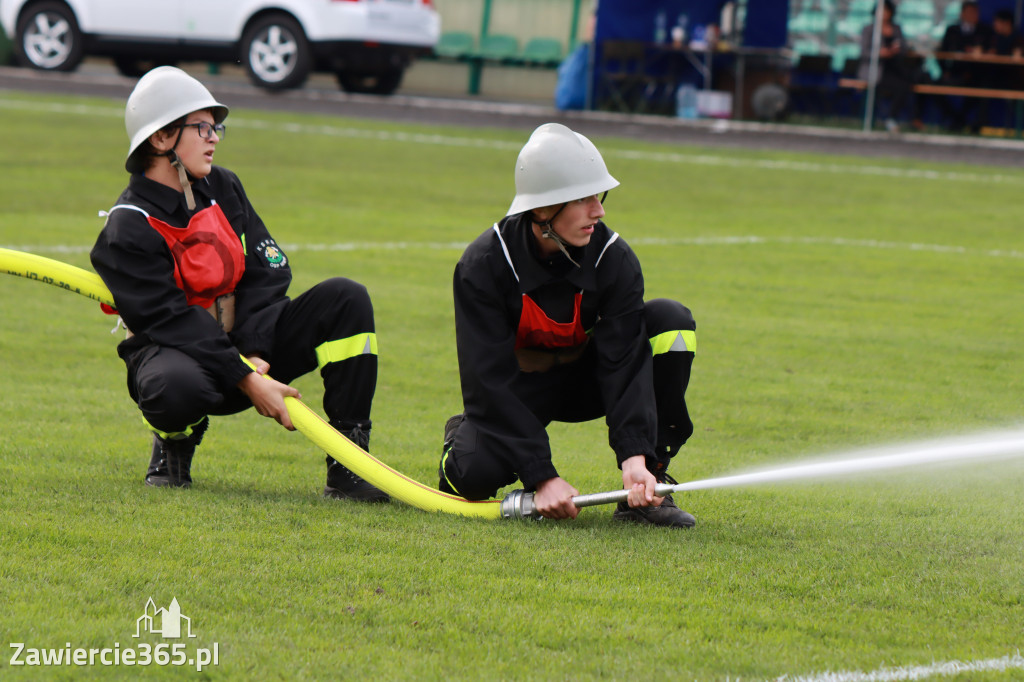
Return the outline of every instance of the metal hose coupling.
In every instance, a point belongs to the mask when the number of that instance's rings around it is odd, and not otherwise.
[[[503,499],[500,506],[501,516],[504,519],[523,519],[527,518],[534,519],[541,518],[533,504],[534,494],[521,489],[510,491]]]

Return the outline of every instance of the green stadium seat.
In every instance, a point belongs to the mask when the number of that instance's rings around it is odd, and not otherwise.
[[[859,39],[861,33],[864,27],[873,21],[870,13],[855,13],[851,11],[847,16],[840,20],[837,25],[837,30],[839,34],[847,37]]]
[[[930,38],[935,27],[933,20],[929,18],[907,18],[898,22],[905,36],[911,39],[926,37]]]
[[[523,61],[529,64],[556,65],[562,61],[563,55],[561,42],[559,40],[550,38],[533,38],[527,42],[520,57]]]
[[[821,54],[827,52],[827,48],[824,47],[820,40],[813,38],[807,38],[794,41],[792,49],[796,54]]]
[[[808,55],[814,55],[827,54],[827,49],[823,47],[821,42],[813,38],[795,40],[791,48],[793,53],[792,58],[794,63],[798,62],[801,56]]]
[[[435,54],[439,57],[454,59],[462,59],[467,57],[472,53],[475,41],[474,37],[468,33],[462,32],[449,32],[441,35],[434,49]]]
[[[859,44],[853,43],[843,43],[835,47],[832,55],[833,57],[832,65],[833,71],[842,72],[848,59],[860,58],[860,48]]]
[[[486,60],[503,62],[506,61],[513,61],[518,55],[519,46],[517,38],[511,35],[503,34],[494,34],[482,37],[480,41],[480,46],[476,55]]]
[[[911,19],[927,19],[933,22],[935,9],[934,4],[931,0],[903,0],[898,5],[897,18],[897,22],[902,24],[905,21]]]
[[[793,33],[821,33],[828,29],[829,19],[828,15],[824,12],[811,10],[802,12],[789,20],[788,30]]]

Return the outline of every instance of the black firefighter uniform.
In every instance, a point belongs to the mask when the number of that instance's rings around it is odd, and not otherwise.
[[[510,216],[483,233],[466,249],[455,270],[453,283],[457,345],[464,412],[452,445],[441,455],[440,487],[472,499],[492,498],[500,488],[520,480],[528,491],[557,475],[545,427],[552,421],[579,422],[605,416],[610,444],[619,467],[626,458],[644,454],[649,470],[660,476],[693,429],[684,398],[696,345],[695,324],[689,309],[667,298],[645,302],[642,270],[634,253],[621,237],[599,221],[587,246],[567,248],[579,268],[561,253],[545,259],[537,251],[528,213]]]

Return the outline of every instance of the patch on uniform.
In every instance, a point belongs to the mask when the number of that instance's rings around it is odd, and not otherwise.
[[[279,268],[286,267],[288,263],[287,257],[273,239],[266,239],[258,244],[256,248],[256,252],[265,259],[268,265],[272,268]]]

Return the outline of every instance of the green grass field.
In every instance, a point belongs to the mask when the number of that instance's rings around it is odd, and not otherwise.
[[[164,608],[176,597],[197,636],[187,648],[218,646],[219,662],[199,675],[211,679],[770,679],[1014,656],[1024,644],[1024,461],[813,483],[712,490],[678,496],[699,522],[692,532],[618,526],[608,507],[586,508],[575,522],[487,522],[427,513],[400,504],[372,507],[322,499],[324,456],[302,437],[250,412],[215,420],[192,468],[196,486],[187,492],[143,487],[150,438],[126,392],[111,319],[86,299],[14,277],[0,278],[0,641],[0,677],[21,679],[176,675],[181,667],[13,667],[11,642],[42,649],[156,646],[158,636],[133,637],[147,598]],[[688,396],[696,431],[670,470],[681,481],[723,475],[858,448],[1017,427],[1024,409],[1024,243],[1019,210],[1024,170],[655,146],[623,139],[595,139],[621,186],[608,196],[606,221],[633,245],[645,269],[648,297],[673,297],[691,306],[698,321],[699,349]],[[511,199],[514,158],[530,131],[431,128],[235,109],[216,161],[238,172],[254,205],[293,261],[293,294],[339,273],[367,284],[375,303],[381,360],[371,450],[386,463],[419,480],[434,485],[444,419],[461,409],[451,306],[450,275],[463,246],[503,215]],[[0,244],[89,267],[88,250],[125,181],[123,103],[6,93],[0,99]],[[609,490],[621,485],[602,422],[551,427],[558,468],[582,492]],[[1023,680],[1020,664],[999,672],[971,672],[941,679]],[[297,382],[307,404],[320,409],[316,377]]]

